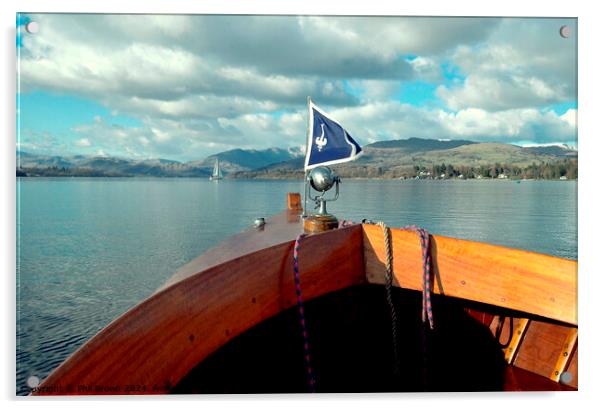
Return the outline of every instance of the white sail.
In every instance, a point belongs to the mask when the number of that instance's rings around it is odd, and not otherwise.
[[[223,178],[220,166],[219,165],[219,160],[217,157],[216,160],[212,173],[212,174],[210,178],[212,180],[218,180]]]

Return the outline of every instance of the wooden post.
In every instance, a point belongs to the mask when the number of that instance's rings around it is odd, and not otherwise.
[[[290,210],[302,210],[301,201],[301,197],[299,193],[295,193],[289,192],[287,196],[287,208]]]

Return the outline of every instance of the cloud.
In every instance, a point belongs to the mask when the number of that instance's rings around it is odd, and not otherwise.
[[[560,142],[576,142],[576,129],[574,125],[574,112],[559,115],[550,110],[545,111],[529,108],[489,112],[483,109],[469,108],[453,113],[440,109],[425,109],[396,102],[380,102],[367,104],[363,106],[337,109],[331,113],[346,126],[353,137],[365,143],[386,139],[405,139],[411,137],[456,139],[468,139],[480,141],[497,141],[511,143],[526,140],[537,142],[549,141]]]
[[[114,156],[128,156],[142,159],[159,157],[166,158],[176,158],[182,160],[199,160],[205,155],[199,152],[221,151],[242,146],[252,147],[252,138],[255,134],[248,134],[249,140],[241,133],[239,129],[217,120],[208,120],[184,119],[184,120],[145,118],[139,127],[126,127],[103,121],[95,121],[73,127],[72,131],[77,137],[77,141],[89,140],[95,149],[102,149],[106,154]],[[69,148],[62,145],[55,145],[54,147],[48,146],[48,150],[54,153],[69,152]],[[269,142],[278,142],[272,138]]]
[[[463,84],[451,87],[441,86],[437,87],[437,94],[452,111],[471,107],[477,107],[491,111],[525,107],[543,106],[571,100],[565,85],[561,83],[549,83],[537,77],[528,75],[514,75],[500,72],[486,75],[478,73],[468,76]]]
[[[564,114],[559,117],[568,124],[568,125],[576,130],[577,126],[577,110],[575,109],[570,109],[565,112],[565,114]]]
[[[80,138],[82,139],[78,139],[75,143],[76,146],[83,147],[90,147],[92,144],[89,138]]]
[[[517,142],[523,140],[528,140],[536,142],[543,142],[548,140],[558,142],[576,142],[576,127],[563,115],[559,116],[553,111],[540,111],[532,108],[507,110],[491,113],[481,109],[469,108],[453,114],[440,112],[440,116],[445,127],[451,134],[479,140],[500,140],[510,142]]]
[[[564,24],[575,25],[576,20],[540,19],[504,19],[497,31],[493,33],[489,41],[477,47],[458,46],[452,54],[451,60],[467,78],[461,84],[443,85],[438,87],[437,93],[450,109],[457,110],[472,107],[491,111],[529,107],[540,107],[556,103],[560,103],[576,99],[576,36],[565,40],[559,35],[558,28]]]
[[[273,106],[292,103],[302,104],[306,95],[311,95],[333,105],[355,104],[353,96],[346,93],[340,82],[323,76],[318,63],[308,75],[298,76],[281,73],[275,68],[267,72],[265,65],[247,64],[232,64],[230,41],[240,47],[249,42],[248,35],[240,31],[240,39],[219,31],[204,33],[208,25],[215,25],[220,18],[198,18],[196,26],[205,27],[190,35],[201,43],[208,41],[205,48],[199,49],[197,42],[175,42],[169,45],[151,42],[156,34],[138,42],[134,41],[139,35],[127,37],[130,32],[105,34],[105,28],[96,23],[85,27],[72,16],[52,15],[35,16],[45,28],[44,36],[29,37],[21,65],[22,85],[24,90],[40,87],[62,92],[74,93],[111,103],[114,97],[170,101],[182,100],[192,96],[256,98],[266,100]],[[129,16],[100,16],[97,18],[115,24],[123,17],[129,22]],[[167,26],[158,17],[151,20],[141,19],[151,24],[158,24],[159,28]],[[337,73],[337,69],[330,56],[323,65]],[[74,36],[72,32],[74,26],[89,32]],[[373,72],[373,63],[358,69],[365,72]],[[340,60],[340,66],[349,67],[353,65]],[[192,17],[184,17],[178,22],[185,23]],[[248,19],[237,18],[237,26]],[[219,53],[215,48],[214,42],[220,44]],[[282,48],[285,44],[285,39],[279,38]],[[254,58],[259,61],[262,56],[254,54]],[[281,26],[276,19],[271,25]],[[267,44],[253,44],[263,47]],[[100,43],[96,37],[103,39]]]
[[[67,144],[67,136],[54,135],[54,147],[98,148],[107,153],[194,160],[220,150],[238,147],[256,148],[297,145],[305,140],[307,95],[336,116],[363,142],[408,137],[463,138],[511,141],[528,139],[559,141],[574,139],[576,131],[575,111],[559,116],[545,107],[551,104],[576,100],[576,39],[562,39],[557,32],[559,24],[574,24],[574,20],[538,19],[394,17],[246,16],[199,16],[42,14],[33,16],[42,28],[39,35],[22,37],[20,84],[23,92],[38,90],[79,96],[102,103],[112,115],[135,117],[142,125],[132,128],[112,124],[108,114],[73,128]],[[435,103],[420,107],[398,102],[402,86],[417,82],[436,88]],[[36,142],[32,133],[25,143],[50,146],[48,138]],[[455,71],[451,81],[447,69]]]
[[[44,28],[44,35],[28,37],[22,56],[22,84],[23,88],[44,87],[59,91],[76,93],[110,102],[112,95],[163,100],[181,99],[190,95],[209,94],[245,96],[289,104],[303,104],[305,95],[311,95],[330,105],[354,105],[358,102],[340,86],[340,79],[410,79],[414,74],[414,67],[401,56],[406,54],[437,51],[456,44],[460,41],[470,43],[491,31],[491,27],[478,19],[417,19],[333,17],[172,16],[70,15],[47,14],[34,16]],[[425,36],[426,24],[430,34]]]
[[[434,58],[424,57],[417,57],[409,61],[410,64],[414,70],[416,79],[431,82],[436,82],[442,80],[442,70],[440,65]]]

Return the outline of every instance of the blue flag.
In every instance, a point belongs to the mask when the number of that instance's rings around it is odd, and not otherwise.
[[[360,156],[363,152],[360,146],[339,123],[330,117],[309,100],[309,127],[305,163],[305,171],[320,166],[341,163],[353,160]]]

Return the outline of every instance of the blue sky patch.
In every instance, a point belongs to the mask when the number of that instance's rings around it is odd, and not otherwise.
[[[460,73],[460,68],[448,62],[441,64],[443,75],[447,82],[452,83],[461,83],[465,81],[466,77]]]
[[[577,101],[567,101],[569,102],[554,104],[549,106],[543,109],[547,111],[550,110],[554,111],[557,115],[562,115],[568,111],[570,109],[577,109]]]
[[[345,92],[361,100],[365,93],[363,88],[359,87],[353,87],[350,83],[350,81],[345,79],[342,82]]]
[[[129,116],[119,115],[113,115],[108,108],[94,101],[79,97],[68,95],[58,95],[42,91],[37,91],[29,93],[21,93],[20,98],[20,119],[22,128],[37,131],[45,131],[53,133],[70,131],[73,127],[94,122],[97,116],[107,123],[119,125],[125,127],[139,127],[143,124],[137,119]]]
[[[38,153],[54,154],[83,153],[89,150],[88,146],[78,147],[73,144],[84,136],[74,129],[80,126],[89,126],[101,121],[104,125],[129,129],[142,127],[142,122],[135,118],[124,115],[114,115],[109,109],[97,102],[84,98],[68,95],[59,95],[41,91],[17,94],[17,102],[19,106],[19,143],[24,145],[23,150],[41,149]],[[99,141],[90,141],[94,144]]]
[[[437,84],[430,83],[422,81],[415,81],[411,82],[405,82],[401,84],[399,93],[397,97],[398,100],[403,103],[407,103],[415,106],[438,105],[440,102],[435,93],[437,86]]]

